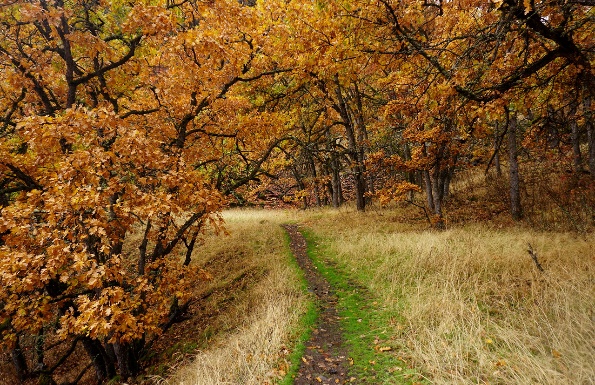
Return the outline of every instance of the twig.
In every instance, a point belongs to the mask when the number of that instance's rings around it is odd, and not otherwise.
[[[76,385],[82,378],[88,370],[93,364],[93,362],[90,362],[77,376],[72,382],[68,382],[60,384],[61,385]]]
[[[417,207],[422,209],[426,217],[429,224],[432,224],[432,221],[428,213],[428,211],[425,205],[421,205],[414,202],[413,199],[407,199],[406,202],[411,204]]]
[[[535,264],[539,271],[543,273],[544,271],[544,270],[538,259],[538,257],[536,253],[534,251],[531,244],[529,242],[528,245],[528,252]]]

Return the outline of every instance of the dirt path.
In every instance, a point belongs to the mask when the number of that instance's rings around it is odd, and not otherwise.
[[[320,312],[319,318],[310,338],[306,343],[306,348],[300,368],[295,379],[294,385],[343,384],[349,382],[348,369],[349,365],[346,350],[344,346],[337,308],[337,298],[328,282],[320,275],[307,256],[306,249],[306,241],[296,225],[286,225],[284,226],[290,237],[291,241],[290,245],[299,265],[305,274],[309,289],[316,295]]]

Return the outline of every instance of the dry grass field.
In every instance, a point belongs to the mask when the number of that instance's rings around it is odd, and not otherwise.
[[[223,280],[236,278],[246,273],[253,275],[252,283],[246,291],[238,291],[233,298],[234,305],[219,316],[211,327],[214,334],[209,343],[192,358],[179,362],[178,366],[168,377],[153,377],[154,382],[165,384],[203,384],[207,385],[228,384],[269,384],[278,381],[287,369],[288,346],[294,336],[307,305],[307,297],[302,290],[297,269],[291,262],[286,236],[280,224],[290,220],[287,213],[262,211],[231,210],[224,213],[228,235],[207,235],[204,244],[199,248],[196,262],[204,266],[213,276],[210,286],[215,287]],[[235,260],[233,266],[236,272],[228,271],[229,278],[218,276],[221,267],[210,265],[211,261],[220,259],[222,255]]]
[[[398,354],[419,370],[431,384],[591,384],[595,382],[595,326],[594,322],[595,286],[595,243],[591,235],[533,231],[522,227],[500,228],[477,224],[455,228],[440,232],[410,228],[392,221],[388,212],[379,211],[362,214],[345,212],[327,213],[308,224],[328,245],[328,256],[376,297],[381,311],[394,316],[394,337],[399,350]],[[527,251],[530,242],[545,271],[539,271]]]
[[[295,267],[290,265],[285,235],[279,225],[285,222],[299,222],[319,240],[321,257],[330,261],[345,277],[367,289],[369,302],[386,322],[392,356],[418,372],[427,384],[595,384],[595,244],[592,234],[535,231],[523,226],[504,226],[476,223],[466,225],[460,224],[442,232],[429,230],[422,220],[414,222],[404,220],[411,215],[397,207],[389,209],[373,209],[360,214],[351,209],[295,211],[231,210],[224,214],[231,236],[207,238],[199,257],[205,262],[219,253],[236,253],[245,267],[251,266],[266,272],[261,280],[252,289],[243,306],[228,317],[241,317],[241,323],[212,342],[170,377],[160,380],[165,384],[260,384],[277,382],[287,367],[287,356],[309,298],[301,290]],[[528,243],[532,247],[545,271],[540,273],[528,252]],[[396,372],[391,383],[401,383]]]

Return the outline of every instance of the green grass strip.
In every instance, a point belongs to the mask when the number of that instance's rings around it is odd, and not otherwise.
[[[344,336],[349,354],[351,364],[350,375],[355,378],[353,382],[359,384],[422,384],[426,383],[416,371],[407,367],[397,354],[398,350],[391,338],[397,333],[391,325],[391,321],[399,316],[382,309],[367,291],[357,283],[357,277],[327,261],[333,260],[330,249],[326,243],[311,231],[304,231],[303,234],[307,240],[309,256],[320,273],[329,281],[338,297],[338,309]]]
[[[279,385],[292,385],[299,369],[301,361],[306,349],[306,342],[309,340],[319,316],[319,309],[312,297],[308,304],[307,310],[301,320],[298,329],[294,333],[298,336],[295,340],[294,345],[290,347],[290,353],[288,357],[289,367],[287,373],[279,383]],[[304,273],[298,264],[295,255],[289,251],[290,258],[288,258],[292,267],[296,272],[299,277],[302,291],[308,293],[308,285]],[[287,251],[290,250],[290,238],[286,231],[285,236]]]

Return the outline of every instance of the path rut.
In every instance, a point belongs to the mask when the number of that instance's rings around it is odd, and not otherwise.
[[[340,325],[340,319],[337,309],[337,297],[334,293],[330,284],[317,270],[307,255],[307,244],[297,225],[283,225],[291,239],[290,247],[299,265],[304,272],[308,285],[309,290],[315,294],[320,313],[317,322],[310,338],[306,343],[306,349],[298,372],[295,379],[294,385],[319,385],[344,384],[349,382],[348,369],[349,365]]]

